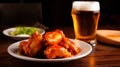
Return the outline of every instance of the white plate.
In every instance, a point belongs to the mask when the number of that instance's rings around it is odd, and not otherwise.
[[[92,51],[92,47],[87,43],[79,40],[69,39],[72,41],[76,43],[76,44],[80,46],[81,50],[81,52],[76,55],[72,57],[67,58],[55,59],[48,59],[34,58],[22,55],[21,56],[18,52],[18,46],[20,42],[20,41],[12,44],[9,46],[7,50],[9,54],[13,56],[14,57],[24,60],[38,62],[64,62],[78,59],[86,56]]]
[[[29,35],[27,35],[15,36],[10,35],[10,31],[11,32],[15,30],[15,27],[11,28],[10,28],[3,30],[3,34],[9,37],[10,37],[15,40],[20,40],[27,39],[31,36]],[[40,28],[38,28],[41,32],[43,35],[45,32],[45,30]]]
[[[98,30],[97,33],[97,37],[98,41],[104,42],[109,44],[116,45],[120,46],[120,31],[118,30]]]

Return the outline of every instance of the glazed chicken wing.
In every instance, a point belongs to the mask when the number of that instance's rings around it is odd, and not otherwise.
[[[57,44],[61,41],[64,36],[63,32],[60,30],[56,30],[51,32],[46,32],[44,36],[43,35],[43,40],[46,46]]]
[[[71,53],[66,49],[65,48],[58,45],[51,45],[53,46],[48,46],[44,52],[44,53],[48,59],[61,58],[66,58],[71,56]]]
[[[80,52],[80,47],[77,47],[79,46],[74,43],[75,42],[70,41],[66,36],[65,38],[63,38],[61,42],[60,41],[59,45],[64,47],[65,48],[69,50],[67,51],[70,51],[72,55],[74,55]]]
[[[36,31],[34,34],[32,34],[28,41],[24,41],[20,42],[19,48],[21,52],[22,51],[25,55],[30,56],[32,57],[36,55],[36,54],[40,49],[42,45],[41,41],[42,43],[42,35],[40,34]]]

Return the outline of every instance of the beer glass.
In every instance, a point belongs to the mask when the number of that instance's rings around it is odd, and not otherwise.
[[[82,40],[89,43],[93,46],[95,46],[97,44],[96,37],[96,33],[98,25],[100,14],[100,5],[98,1],[73,1],[72,5],[72,9],[71,13],[73,21],[74,30],[75,34],[75,38],[81,40]]]

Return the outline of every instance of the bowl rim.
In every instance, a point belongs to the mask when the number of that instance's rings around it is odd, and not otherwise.
[[[19,38],[26,37],[31,37],[29,36],[13,36],[8,33],[15,30],[15,27],[10,27],[12,28],[5,28],[7,29],[3,30],[3,34],[10,37],[21,37]],[[43,35],[45,32],[45,30],[41,28],[35,27],[36,28],[37,28],[42,31],[41,34]],[[27,27],[26,25],[25,27]]]

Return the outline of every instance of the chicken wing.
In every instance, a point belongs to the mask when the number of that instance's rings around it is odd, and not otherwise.
[[[71,53],[66,49],[65,48],[58,45],[51,45],[53,46],[48,46],[44,52],[44,53],[48,59],[61,58],[66,58],[71,56]]]
[[[60,30],[56,30],[51,32],[46,32],[44,36],[43,35],[43,40],[46,46],[58,44],[60,42],[64,36],[63,32]]]
[[[25,55],[30,56],[32,57],[36,55],[36,54],[40,49],[42,45],[42,35],[40,34],[36,31],[37,32],[34,32],[31,36],[28,41],[24,41],[20,42],[19,48],[20,52],[21,50]]]
[[[59,44],[61,46],[65,48],[69,51],[70,51],[72,55],[75,55],[80,52],[80,47],[77,46],[79,45],[77,45],[66,37],[64,38],[63,38]]]

